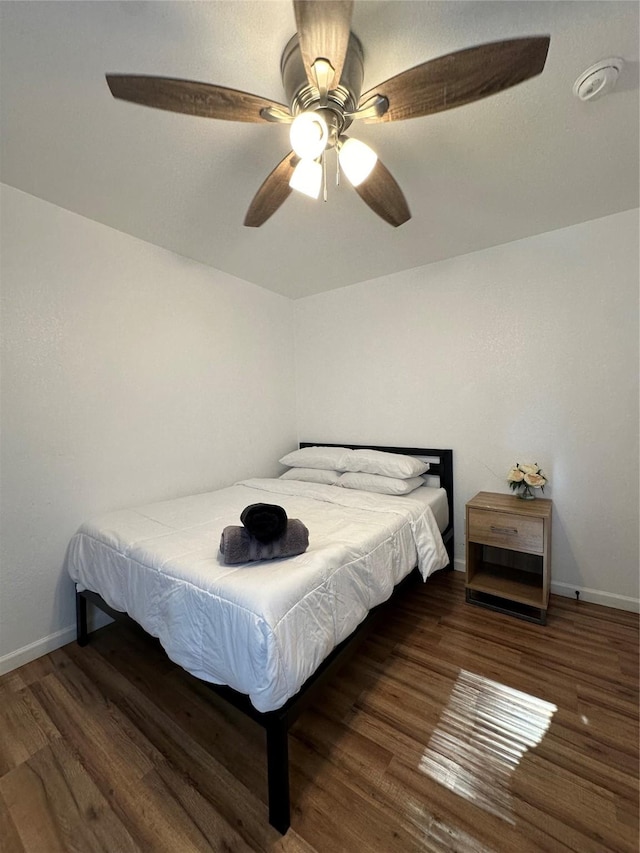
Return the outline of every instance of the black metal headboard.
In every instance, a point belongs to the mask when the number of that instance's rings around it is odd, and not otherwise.
[[[448,498],[449,514],[449,523],[442,535],[443,540],[450,558],[450,567],[453,568],[454,552],[454,526],[453,459],[452,461],[453,451],[449,449],[417,448],[377,446],[372,445],[334,444],[322,442],[299,442],[299,448],[315,446],[334,447],[344,447],[350,449],[368,449],[421,457],[430,457],[439,461],[430,461],[428,476],[435,476],[439,478],[440,486],[445,489]]]

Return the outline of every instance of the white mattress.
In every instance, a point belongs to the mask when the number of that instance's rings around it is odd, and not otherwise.
[[[112,513],[84,524],[72,538],[66,554],[66,569],[79,588],[97,592],[114,609],[126,612],[148,632],[159,639],[170,658],[199,679],[229,686],[248,695],[258,711],[275,710],[293,696],[335,646],[351,634],[370,609],[388,598],[397,583],[417,564],[424,579],[449,563],[431,504],[443,522],[442,489],[422,488],[408,497],[387,496],[297,481],[251,479],[222,490]],[[219,552],[220,534],[226,525],[237,524],[245,506],[259,502],[283,505],[289,518],[300,518],[310,531],[309,549],[303,554],[292,558],[226,566]]]
[[[437,525],[440,532],[444,532],[449,522],[449,511],[447,495],[445,489],[432,487],[421,487],[416,490],[406,497],[409,499],[418,501],[422,504],[430,507]]]

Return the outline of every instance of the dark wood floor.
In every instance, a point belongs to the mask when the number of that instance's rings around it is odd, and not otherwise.
[[[554,597],[545,628],[464,603],[463,580],[458,573],[442,573],[410,590],[388,612],[385,627],[370,638],[297,723],[291,735],[292,829],[282,838],[267,823],[263,730],[227,707],[201,685],[166,660],[154,643],[120,624],[101,629],[87,648],[69,645],[0,679],[0,849],[5,853],[160,851],[284,851],[291,853],[454,851],[473,853],[570,850],[585,853],[638,850],[638,616]]]

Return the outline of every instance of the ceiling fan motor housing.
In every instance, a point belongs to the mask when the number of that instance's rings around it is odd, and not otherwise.
[[[319,90],[308,82],[300,48],[299,38],[297,34],[290,39],[283,52],[281,60],[281,70],[283,86],[291,112],[294,116],[306,110],[321,110],[330,130],[329,146],[335,145],[338,137],[351,123],[351,119],[346,117],[345,113],[356,112],[360,98],[364,74],[364,56],[361,44],[354,34],[350,33],[348,48],[344,63],[341,77],[338,87],[329,91],[326,104],[321,104]]]

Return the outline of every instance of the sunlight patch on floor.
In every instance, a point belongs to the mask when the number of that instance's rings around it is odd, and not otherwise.
[[[536,697],[462,669],[452,691],[450,699],[420,761],[419,769],[439,783],[483,809],[513,823],[510,790],[510,777],[527,751],[541,742],[550,725],[556,706]]]

